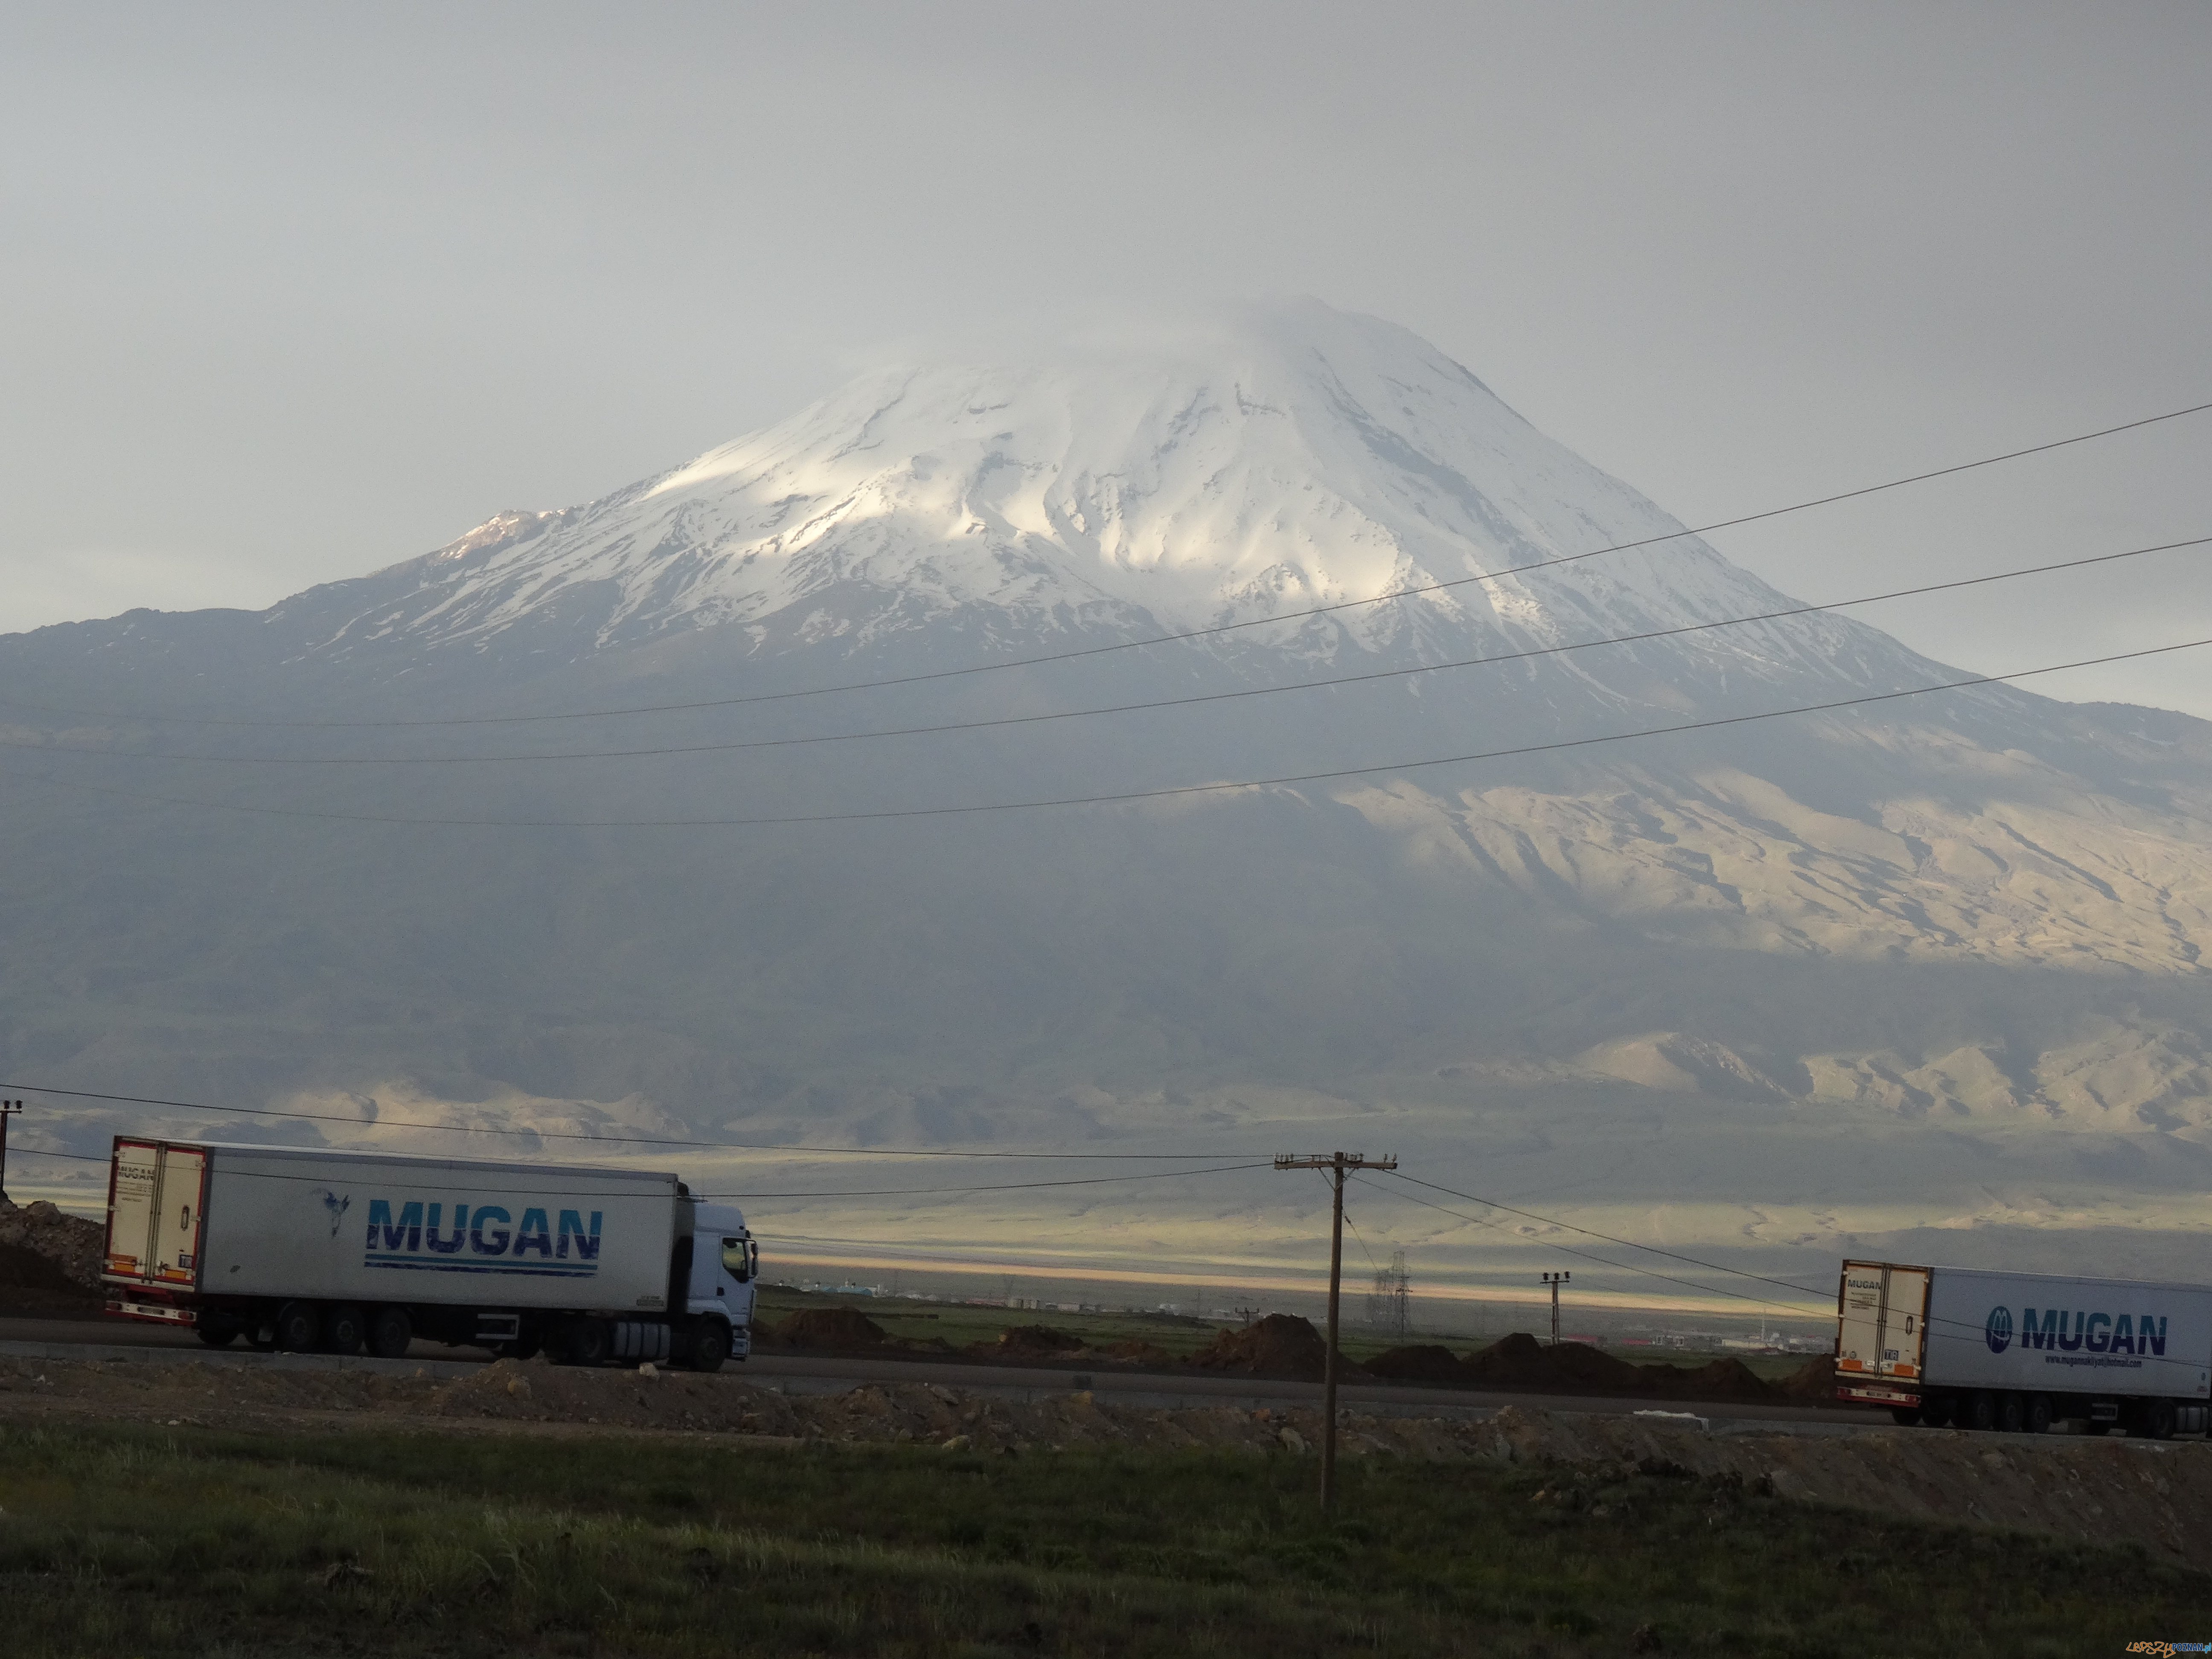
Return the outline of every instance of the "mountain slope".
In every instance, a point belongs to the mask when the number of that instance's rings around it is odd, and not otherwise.
[[[2212,727],[2150,711],[2069,706],[2001,686],[1566,753],[1075,809],[752,829],[561,828],[974,806],[1413,762],[1929,685],[1954,676],[1864,624],[1824,614],[1264,697],[1226,694],[1721,622],[1790,605],[1636,494],[1534,432],[1462,369],[1400,329],[1305,303],[1243,312],[1142,350],[1073,349],[1043,364],[908,369],[870,378],[773,427],[582,507],[503,514],[441,551],[251,614],[131,615],[0,640],[0,684],[38,691],[7,711],[4,923],[40,948],[0,961],[0,1039],[9,1075],[131,1094],[530,1103],[785,1138],[995,1139],[1372,1132],[1451,1157],[1520,1158],[1537,1193],[1595,1146],[1644,1150],[1574,1182],[1589,1201],[1670,1207],[1728,1234],[1760,1205],[1759,1242],[1958,1218],[2114,1217],[2203,1180]],[[852,734],[1201,696],[1206,705],[874,739]],[[489,725],[283,725],[530,715],[672,704],[655,714]],[[788,695],[1075,650],[1093,655],[859,692]],[[1444,592],[1295,617],[1442,581]]]

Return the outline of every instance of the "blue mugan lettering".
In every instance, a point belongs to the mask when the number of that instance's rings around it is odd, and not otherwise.
[[[442,1240],[438,1237],[442,1204],[429,1204],[425,1243],[429,1251],[447,1255],[459,1253],[467,1237],[468,1206],[455,1205],[453,1230],[450,1238]]]
[[[2086,1346],[2092,1352],[2105,1352],[2110,1346],[2109,1335],[2099,1334],[2100,1326],[2109,1330],[2113,1322],[2110,1316],[2100,1311],[2087,1315],[2085,1339]]]
[[[2020,1344],[2023,1350],[2050,1349],[2055,1346],[2063,1322],[2063,1314],[2057,1310],[2046,1310],[2039,1325],[2037,1312],[2033,1307],[2021,1310],[2021,1328]]]
[[[476,1255],[494,1255],[506,1253],[511,1235],[505,1225],[500,1225],[492,1234],[488,1243],[484,1230],[488,1222],[508,1224],[512,1218],[505,1209],[495,1206],[483,1206],[477,1208],[469,1234],[470,1249]]]
[[[512,1248],[512,1253],[518,1257],[533,1249],[543,1257],[550,1258],[553,1253],[552,1240],[547,1220],[547,1212],[542,1208],[530,1208],[526,1210]]]
[[[420,1200],[404,1204],[395,1224],[389,1202],[382,1199],[372,1199],[368,1209],[367,1249],[373,1249],[418,1251],[421,1246],[423,1206]]]
[[[2116,1320],[2108,1350],[2114,1353],[2133,1353],[2136,1352],[2133,1333],[2133,1322],[2131,1316],[2124,1313]]]
[[[559,1234],[555,1255],[562,1259],[568,1258],[573,1237],[577,1258],[585,1261],[596,1261],[599,1256],[603,1212],[596,1211],[590,1212],[588,1234],[586,1230],[582,1217],[578,1211],[563,1209],[559,1212]]]
[[[2058,1346],[2062,1350],[2071,1352],[2081,1347],[2083,1340],[2082,1331],[2084,1316],[2080,1311],[2074,1314],[2074,1329],[2070,1337],[2066,1332],[2064,1325],[2065,1314],[2060,1311],[2057,1316],[2059,1322]]]
[[[2136,1332],[2138,1353],[2148,1352],[2162,1358],[2166,1353],[2167,1319],[2165,1316],[2156,1316],[2154,1331],[2152,1316],[2143,1315],[2138,1318]]]

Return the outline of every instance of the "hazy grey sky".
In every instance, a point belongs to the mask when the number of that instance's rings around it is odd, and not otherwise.
[[[1696,523],[2212,398],[2212,6],[1964,5],[868,4],[578,7],[6,6],[0,16],[0,629],[151,605],[252,605],[430,550],[501,508],[583,501],[781,416],[862,366],[1000,325],[1204,296],[1298,291],[1407,324],[1466,363],[1542,428]],[[2212,532],[2212,416],[2093,449],[1717,540],[1732,556],[1809,599]],[[1939,656],[1992,671],[2212,633],[2212,553],[2164,555],[2126,570],[1862,614]],[[2124,696],[2212,714],[2212,653],[2042,683],[2053,695]]]

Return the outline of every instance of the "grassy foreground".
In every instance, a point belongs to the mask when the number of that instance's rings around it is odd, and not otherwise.
[[[635,1655],[1235,1655],[1382,1654],[2076,1655],[2212,1635],[2212,1577],[2144,1558],[1954,1528],[1883,1523],[1664,1474],[1572,1482],[1557,1470],[1348,1463],[1338,1523],[1318,1522],[1310,1457],[1114,1452],[990,1457],[917,1447],[764,1447],[670,1439],[357,1433],[311,1437],[48,1425],[0,1428],[0,1620],[9,1656],[182,1654]]]

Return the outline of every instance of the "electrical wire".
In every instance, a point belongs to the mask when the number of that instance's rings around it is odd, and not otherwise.
[[[362,1127],[401,1128],[438,1133],[536,1137],[539,1139],[710,1150],[787,1152],[828,1156],[872,1156],[904,1158],[992,1158],[1013,1160],[1191,1161],[1238,1154],[1217,1151],[1187,1153],[976,1151],[740,1142],[487,1126],[431,1124],[416,1121],[129,1097],[16,1082],[0,1082],[0,1089],[45,1096],[182,1110],[349,1125]]]
[[[1722,1295],[1775,1310],[1784,1310],[1786,1305],[1771,1298],[1692,1281],[1633,1264],[1616,1262],[1571,1247],[1547,1243],[1544,1248],[1557,1254],[1565,1254],[1620,1272],[1658,1279],[1706,1295]],[[1503,1223],[1461,1211],[1410,1193],[1398,1193],[1402,1199],[1476,1224],[1503,1231],[1510,1231]],[[1379,1193],[1389,1190],[1370,1181],[1362,1182]],[[1785,1310],[1799,1316],[1806,1316],[1806,1310],[1801,1306]],[[1802,1287],[1789,1286],[1794,1292],[1803,1294]],[[1723,1273],[1735,1271],[1721,1267]]]
[[[767,1192],[693,1192],[689,1195],[697,1199],[767,1201],[807,1199],[896,1196],[920,1197],[1042,1189],[1174,1179],[1273,1167],[1270,1161],[1258,1161],[1200,1168],[1115,1176],[939,1187],[839,1191]],[[456,1186],[409,1181],[400,1184],[404,1192],[454,1192],[495,1197],[557,1197],[574,1193],[574,1188],[489,1188],[477,1184]],[[223,1172],[230,1178],[257,1179],[326,1187],[332,1183],[329,1174],[292,1175],[272,1171],[233,1170]],[[11,1156],[21,1154],[107,1164],[112,1158],[20,1147],[11,1149]],[[359,1155],[368,1149],[353,1148],[305,1149],[273,1147],[236,1149],[252,1152],[329,1151]],[[642,1192],[603,1194],[605,1197],[661,1198],[670,1195],[664,1188]],[[610,1170],[594,1173],[617,1176],[639,1172]]]
[[[1780,1279],[1747,1272],[1664,1249],[1624,1239],[1415,1177],[1400,1171],[1384,1171],[1400,1181],[1593,1238],[1655,1255],[1711,1271],[1734,1274],[1803,1294],[1807,1288]]]
[[[1036,665],[1209,637],[1412,598],[1724,530],[1856,499],[2113,436],[2211,410],[2212,403],[2204,403],[2040,444],[1670,532],[1502,569],[1248,621],[992,663],[796,690],[683,702],[530,714],[381,720],[270,720],[176,715],[117,714],[27,702],[9,705],[79,717],[219,726],[350,729],[515,724],[680,712],[882,689]]]
[[[649,819],[501,819],[422,817],[262,806],[161,795],[36,775],[33,782],[145,804],[299,819],[426,827],[488,829],[678,829],[765,827],[975,816],[988,813],[1117,804],[1324,781],[1569,750],[1603,744],[1729,727],[1770,720],[1864,707],[1908,698],[2008,683],[2080,669],[2152,657],[2212,645],[2210,637],[1999,674],[1982,675],[1935,684],[1666,726],[1443,757],[1419,758],[1307,773],[1140,790],[1006,802],[738,817]]]
[[[445,766],[654,757],[778,749],[1034,725],[1239,701],[1530,660],[1584,650],[1649,642],[1725,629],[1764,623],[2108,563],[2153,554],[2212,544],[2212,535],[1835,601],[1800,605],[1777,611],[1443,662],[1419,664],[1292,683],[1071,710],[995,717],[869,731],[619,749],[471,755],[319,757],[185,754],[118,749],[108,746],[0,738],[0,748],[160,762],[260,766]]]

